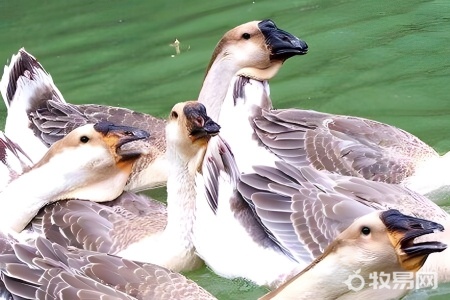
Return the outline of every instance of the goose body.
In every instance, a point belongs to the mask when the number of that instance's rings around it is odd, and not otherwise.
[[[147,132],[129,126],[117,126],[107,121],[82,126],[73,131],[62,140],[54,144],[40,161],[8,184],[0,193],[0,203],[2,203],[1,218],[1,225],[4,230],[10,229],[19,232],[26,226],[42,207],[55,201],[74,198],[86,199],[99,202],[112,200],[121,194],[131,172],[132,164],[142,153],[142,149],[138,147],[128,147],[129,143],[145,139],[149,136]],[[14,157],[12,152],[1,151],[4,155],[2,169],[10,170],[11,162]],[[0,149],[17,149],[5,139],[2,143]],[[20,156],[15,157],[20,161]]]
[[[0,89],[8,111],[5,129],[7,135],[27,152],[32,154],[31,158],[35,163],[45,152],[47,147],[75,128],[87,123],[94,123],[100,120],[108,120],[114,123],[137,127],[153,133],[148,145],[148,154],[143,156],[135,163],[126,190],[138,191],[163,185],[167,180],[168,164],[164,154],[166,149],[165,132],[165,121],[146,114],[135,112],[124,108],[95,105],[74,105],[67,103],[53,82],[51,77],[31,54],[22,49],[12,57],[10,65],[6,66],[0,85]],[[265,80],[272,78],[285,60],[292,56],[306,53],[307,48],[306,44],[290,34],[276,27],[271,20],[247,22],[227,32],[219,42],[213,54],[198,98],[206,107],[213,120],[217,121],[221,104],[227,92],[231,78],[236,74],[240,74]]]
[[[450,216],[433,202],[424,196],[401,186],[341,175],[316,170],[310,166],[297,168],[283,161],[278,161],[275,167],[259,166],[255,167],[255,173],[242,175],[238,188],[242,196],[250,203],[263,226],[286,251],[298,259],[311,260],[321,255],[329,244],[346,228],[357,218],[375,210],[396,209],[405,214],[438,222],[446,228],[450,226]],[[442,252],[430,255],[420,271],[427,272],[436,272],[439,282],[450,282],[450,252],[446,250]],[[427,239],[442,242],[448,244],[450,240],[449,231],[431,233],[419,240],[423,241]]]
[[[127,185],[128,190],[140,190],[164,185],[167,180],[167,164],[164,158],[165,146],[165,120],[123,108],[97,105],[74,105],[67,103],[54,83],[52,78],[35,58],[22,48],[17,54],[12,57],[10,65],[6,66],[0,84],[0,89],[8,111],[5,127],[5,134],[23,149],[29,156],[33,163],[37,163],[47,151],[50,146],[76,128],[91,123],[106,121],[127,126],[137,127],[148,132],[152,132],[152,135],[142,147],[146,147],[147,151],[133,165],[133,170],[130,176],[131,180]]]

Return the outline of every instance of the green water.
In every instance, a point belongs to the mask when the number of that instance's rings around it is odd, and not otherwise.
[[[271,83],[272,97],[276,107],[300,107],[335,113],[367,117],[398,126],[415,134],[441,152],[450,151],[450,75],[450,1],[334,0],[228,1],[172,1],[168,0],[136,1],[46,1],[0,0],[0,61],[5,63],[20,47],[24,47],[37,57],[51,75],[68,102],[76,103],[95,103],[121,106],[165,117],[175,102],[197,98],[209,58],[216,43],[225,31],[239,24],[255,19],[272,18],[278,26],[300,37],[309,43],[309,55],[290,59]],[[255,299],[266,291],[241,280],[230,281],[222,279],[204,269],[188,275],[221,299]],[[447,299],[434,292],[427,291],[414,294],[414,299]],[[169,45],[176,39],[181,42],[181,54],[173,57],[175,49]],[[436,292],[450,295],[448,286],[441,286]],[[0,104],[0,123],[4,123],[5,109]]]

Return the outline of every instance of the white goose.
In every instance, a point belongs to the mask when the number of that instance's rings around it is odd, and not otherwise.
[[[74,198],[86,199],[94,201],[109,201],[121,194],[131,171],[133,162],[143,153],[141,147],[129,147],[130,143],[150,137],[147,132],[128,126],[117,126],[108,122],[100,122],[95,124],[89,124],[78,128],[69,134],[62,140],[54,144],[40,161],[30,169],[13,180],[0,192],[0,202],[2,206],[0,220],[0,225],[3,230],[10,229],[19,232],[26,226],[42,207],[55,201]],[[10,174],[17,175],[17,171],[11,168],[13,159],[20,149],[5,139],[0,144],[0,155],[5,167]]]
[[[201,261],[196,255],[192,240],[192,229],[194,221],[195,199],[195,175],[202,162],[208,140],[219,132],[219,127],[206,113],[205,107],[196,100],[175,105],[170,114],[166,128],[166,157],[170,163],[169,175],[167,183],[167,223],[163,229],[129,246],[117,254],[134,260],[150,262],[178,271],[183,270],[190,270],[198,267]]]
[[[1,282],[7,295],[29,299],[53,298],[64,299],[108,298],[121,299],[217,299],[193,282],[181,275],[155,265],[140,263],[101,253],[73,248],[70,250],[40,237],[31,245],[20,243],[10,238],[0,235],[0,262]],[[439,224],[403,215],[394,210],[372,213],[357,220],[336,239],[322,256],[301,273],[278,289],[266,295],[261,299],[294,299],[316,297],[320,295],[322,299],[333,299],[350,294],[349,290],[342,287],[346,277],[359,269],[362,277],[368,279],[371,273],[377,271],[392,272],[408,270],[414,272],[422,265],[429,253],[442,250],[446,246],[437,242],[421,243],[414,243],[415,238],[437,230],[443,230]],[[371,296],[375,290],[380,298],[380,291],[393,298],[395,291],[404,294],[405,290],[389,290],[388,292],[369,288],[349,295],[354,297]],[[336,273],[343,277],[336,278]]]
[[[75,128],[87,122],[95,122],[99,120],[108,120],[116,123],[139,127],[153,133],[149,149],[149,154],[142,157],[135,165],[127,189],[136,191],[154,187],[165,183],[167,179],[167,162],[164,156],[165,148],[164,121],[148,115],[121,108],[96,105],[73,105],[66,102],[48,74],[32,55],[22,49],[13,57],[9,66],[5,66],[4,74],[0,83],[0,89],[8,110],[8,115],[5,128],[8,136],[22,147],[25,152],[33,154],[31,158],[35,161],[41,157],[48,146]],[[227,32],[219,42],[210,61],[198,100],[205,105],[212,119],[217,120],[221,105],[226,94],[232,77],[239,74],[262,80],[269,80],[275,75],[285,60],[295,55],[306,54],[307,45],[296,37],[280,29],[270,20],[245,23]]]
[[[195,202],[195,173],[202,160],[207,141],[219,132],[219,126],[207,116],[204,106],[195,101],[178,104],[174,106],[166,126],[167,148],[166,154],[169,159],[169,171],[167,207],[161,203],[127,191],[118,198],[110,202],[99,204],[93,202],[77,200],[62,201],[46,207],[38,218],[33,220],[33,227],[40,229],[49,240],[65,246],[73,246],[85,249],[119,255],[130,259],[154,263],[176,271],[187,271],[197,268],[202,262],[195,254],[191,239],[192,226]],[[30,171],[30,178],[36,180],[35,173]],[[60,141],[65,141],[71,133]]]

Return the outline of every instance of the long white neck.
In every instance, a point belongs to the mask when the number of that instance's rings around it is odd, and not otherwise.
[[[205,105],[206,110],[213,121],[218,122],[221,107],[229,87],[231,79],[238,71],[240,67],[232,63],[232,61],[222,55],[219,55],[210,68],[204,80],[203,85],[198,98],[198,101]]]
[[[371,279],[372,271],[364,270],[365,262],[357,258],[349,260],[350,264],[346,262],[346,258],[339,255],[327,255],[324,259],[299,276],[290,280],[289,283],[261,298],[262,300],[273,299],[389,299],[398,298],[406,294],[408,290],[396,289],[378,289],[370,284],[374,282],[373,276]],[[383,272],[387,273],[405,271],[400,269],[389,270],[387,269]],[[349,278],[353,278],[350,284],[350,289],[346,282]],[[358,290],[351,291],[352,287]]]
[[[165,234],[183,243],[183,247],[192,246],[191,237],[194,218],[195,202],[196,193],[195,192],[195,172],[193,175],[189,168],[188,164],[184,165],[170,166],[169,175],[167,183],[167,188],[168,194],[167,199],[168,221],[167,225],[165,229]]]
[[[55,173],[53,169],[46,165],[40,167],[24,174],[9,184],[0,195],[0,201],[2,208],[0,211],[0,220],[1,228],[10,228],[19,232],[26,226],[42,207],[51,202],[52,199],[57,199],[63,191],[67,190],[68,184],[67,179],[60,175]]]
[[[167,211],[168,217],[167,224],[164,230],[157,239],[158,243],[155,250],[157,253],[151,255],[158,258],[157,263],[176,271],[184,271],[194,269],[200,265],[201,261],[196,254],[192,239],[195,208],[196,191],[195,190],[195,176],[200,157],[203,157],[204,151],[199,151],[196,157],[188,162],[183,158],[177,155],[173,150],[168,147],[167,156],[170,163],[169,174],[167,184]]]

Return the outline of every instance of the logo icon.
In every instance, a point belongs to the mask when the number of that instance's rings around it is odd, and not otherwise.
[[[365,284],[365,282],[364,278],[360,275],[359,274],[361,271],[361,269],[357,269],[359,270],[354,271],[354,274],[349,275],[347,279],[344,282],[347,286],[349,290],[356,292],[362,290]],[[359,286],[358,284],[359,282]]]

